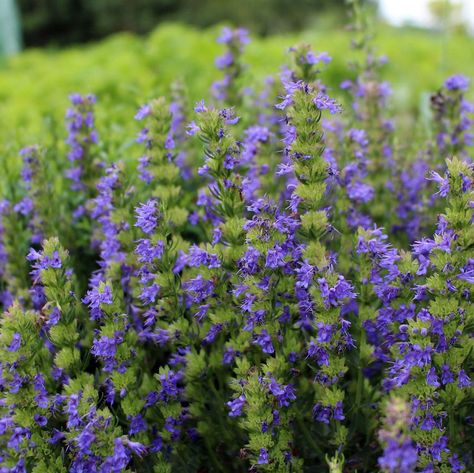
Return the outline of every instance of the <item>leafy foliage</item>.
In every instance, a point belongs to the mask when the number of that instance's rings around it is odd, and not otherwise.
[[[431,99],[433,114],[427,131],[405,129],[390,107],[392,89],[380,74],[386,60],[377,56],[356,10],[355,58],[341,87],[348,107],[343,108],[329,93],[323,70],[331,68],[329,53],[314,53],[306,43],[290,48],[290,63],[250,94],[244,72],[246,30],[225,28],[218,39],[224,50],[217,62],[220,73],[207,99],[190,106],[185,83],[177,81],[168,95],[148,100],[116,134],[108,132],[124,119],[91,95],[72,94],[66,116],[67,137],[63,148],[55,135],[22,150],[21,183],[5,175],[0,206],[0,469],[6,472],[237,471],[422,472],[471,472],[473,465],[473,392],[474,174],[472,163],[473,107],[466,98],[469,82],[463,75],[450,76]],[[140,150],[125,162],[111,157],[132,152],[133,134]]]

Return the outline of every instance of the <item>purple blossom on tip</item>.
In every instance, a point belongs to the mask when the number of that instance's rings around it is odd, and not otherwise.
[[[250,42],[249,33],[245,28],[240,28],[232,29],[228,27],[222,28],[220,36],[216,39],[218,43],[229,44],[235,39],[238,43],[242,44],[247,44]]]
[[[354,84],[353,83],[351,80],[345,80],[341,82],[339,86],[342,90],[347,90],[353,87]]]
[[[306,60],[307,64],[311,64],[312,65],[316,64],[320,62],[327,64],[332,60],[331,56],[326,52],[322,52],[316,55],[313,51],[309,51],[306,55]]]
[[[237,356],[240,356],[240,353],[236,351],[231,347],[229,347],[224,351],[223,360],[223,364],[226,365],[230,365]]]
[[[124,443],[121,438],[116,438],[114,441],[114,448],[112,457],[107,457],[104,463],[101,467],[101,473],[113,473],[125,470],[130,461],[130,455],[125,447]]]
[[[333,418],[338,421],[342,421],[346,419],[345,418],[343,411],[343,403],[340,401],[338,401],[335,406],[333,412]]]
[[[219,115],[224,119],[226,124],[229,125],[234,125],[238,123],[240,119],[240,117],[236,115],[234,109],[232,108],[224,108],[220,110],[219,111]]]
[[[311,285],[313,278],[314,273],[316,269],[306,261],[301,263],[300,267],[295,270],[297,277],[296,287],[307,289]]]
[[[134,117],[134,119],[139,121],[143,119],[151,114],[151,106],[148,104],[144,104],[146,105],[141,106]]]
[[[464,91],[468,90],[470,81],[469,78],[468,78],[461,74],[456,74],[445,80],[444,86],[449,90],[457,90]]]
[[[142,416],[141,414],[136,414],[138,415],[132,417],[130,420],[130,427],[128,433],[130,435],[138,434],[139,433],[143,431],[146,431],[147,427],[147,424],[145,420]]]
[[[94,130],[94,116],[93,109],[97,99],[92,95],[82,96],[78,94],[71,94],[70,99],[73,107],[67,110],[66,115],[66,124],[69,134],[66,141],[70,148],[68,154],[68,159],[71,163],[71,167],[66,172],[66,176],[72,181],[70,187],[73,191],[81,191],[85,190],[87,186],[85,180],[90,176],[84,176],[84,171],[90,167],[87,163],[83,163],[84,159],[89,159],[89,152],[90,145],[98,142],[98,136],[96,130]]]
[[[208,111],[208,108],[206,107],[204,99],[201,100],[195,104],[194,111],[197,113],[203,113]]]
[[[313,408],[312,414],[315,421],[324,423],[325,424],[329,424],[331,415],[331,407],[329,406],[325,406],[320,403],[317,403]]]
[[[228,43],[232,40],[233,36],[233,31],[231,28],[227,27],[223,27],[220,35],[217,39],[217,42],[220,43]]]

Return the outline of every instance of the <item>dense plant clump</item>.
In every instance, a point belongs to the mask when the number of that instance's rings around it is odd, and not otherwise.
[[[37,144],[22,150],[22,183],[2,190],[0,214],[0,472],[238,472],[242,471],[431,473],[472,471],[474,446],[473,393],[474,173],[472,155],[474,106],[464,98],[470,82],[461,75],[451,76],[433,97],[431,129],[409,146],[390,112],[390,86],[379,77],[385,59],[377,57],[361,25],[357,22],[356,62],[337,102],[319,76],[331,60],[327,53],[315,54],[307,44],[290,48],[291,62],[266,81],[261,91],[250,92],[242,81],[242,54],[249,39],[246,30],[224,29],[219,39],[226,51],[215,62],[223,77],[211,87],[210,99],[199,101],[191,111],[182,84],[176,84],[169,96],[149,100],[135,114],[140,155],[126,162],[105,162],[102,151],[108,139],[95,124],[96,97],[73,94],[66,116],[68,153],[52,167],[47,150]]]

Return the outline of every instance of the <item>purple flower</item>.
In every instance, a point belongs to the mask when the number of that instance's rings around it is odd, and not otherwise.
[[[34,205],[32,200],[28,197],[25,197],[17,203],[14,207],[14,211],[19,213],[22,215],[27,216],[31,214],[32,213],[34,209]]]
[[[223,356],[223,363],[224,365],[228,365],[232,363],[235,358],[235,357],[240,355],[239,352],[235,351],[232,347],[230,347],[226,349]]]
[[[158,241],[154,246],[149,239],[140,239],[136,248],[136,254],[139,255],[138,261],[144,263],[152,263],[156,259],[160,260],[162,258],[164,250],[164,244],[162,240]]]
[[[314,271],[314,267],[306,261],[302,263],[300,267],[296,269],[297,277],[296,287],[307,289],[312,282]]]
[[[45,427],[47,425],[48,421],[48,420],[44,415],[36,414],[35,413],[34,418],[35,422],[41,427]]]
[[[249,34],[248,30],[242,28],[232,29],[228,27],[224,27],[221,31],[221,35],[218,37],[217,42],[220,43],[227,44],[231,43],[234,39],[241,44],[246,44],[250,42]]]
[[[269,463],[269,459],[268,452],[266,448],[261,448],[259,454],[258,460],[257,463],[260,464],[267,464]]]
[[[112,457],[108,457],[102,466],[100,471],[104,473],[114,473],[118,471],[124,471],[130,461],[130,455],[125,447],[124,443],[121,438],[116,438],[114,441],[114,451]]]
[[[17,333],[14,333],[12,340],[7,350],[10,352],[16,352],[20,348],[22,339],[21,334]]]
[[[230,410],[229,415],[230,417],[234,417],[241,416],[243,408],[246,402],[246,398],[244,394],[243,394],[231,401],[227,402],[227,406],[228,406]]]
[[[57,443],[65,437],[65,434],[55,428],[54,428],[50,440],[49,438],[49,443],[53,445],[57,444]]]
[[[260,255],[259,251],[251,246],[249,246],[247,251],[239,261],[238,264],[240,269],[243,273],[248,275],[255,274],[258,270],[259,266],[258,265]]]
[[[331,324],[326,324],[322,322],[317,322],[317,328],[318,330],[317,335],[317,339],[318,343],[328,343],[330,342],[335,331],[335,326]]]
[[[113,302],[113,297],[111,287],[107,284],[102,284],[93,287],[87,291],[86,295],[81,301],[86,304],[90,307],[91,311],[91,317],[94,319],[99,318],[102,314],[100,308],[101,304],[111,305]]]
[[[31,433],[28,429],[19,427],[15,427],[17,428],[14,428],[12,434],[9,439],[7,443],[7,447],[15,450],[18,451],[20,450],[20,446],[23,441],[27,438],[31,438]]]
[[[400,444],[394,439],[389,439],[382,456],[378,460],[379,465],[388,473],[413,473],[415,470],[417,462],[417,451],[410,440],[405,441],[404,443]]]
[[[141,443],[129,440],[127,437],[122,437],[122,441],[131,452],[140,457],[141,457],[147,453],[147,448],[142,444]]]
[[[325,424],[329,424],[330,420],[331,413],[331,409],[329,406],[325,406],[320,403],[317,403],[313,408],[312,412],[314,420],[321,422]]]
[[[151,106],[147,104],[141,106],[135,116],[134,115],[135,120],[139,120],[139,121],[151,114]]]
[[[200,130],[199,126],[193,121],[192,121],[187,125],[186,129],[187,128],[186,134],[190,136],[192,136],[199,132]]]
[[[453,383],[455,380],[454,376],[449,366],[450,365],[444,364],[441,368],[441,381],[443,385],[450,384],[448,383]]]
[[[429,178],[429,180],[433,180],[439,184],[439,191],[436,193],[442,197],[446,197],[450,191],[449,180],[446,178],[441,177],[436,171],[431,171],[431,178]]]
[[[69,429],[77,427],[81,424],[81,420],[78,413],[78,410],[80,398],[80,394],[73,394],[69,396],[65,409],[65,413],[69,416],[68,417],[67,425]]]
[[[253,343],[261,346],[263,352],[269,354],[273,354],[274,352],[274,348],[272,343],[272,339],[266,329],[263,329],[261,333],[255,336],[254,341]]]
[[[316,55],[315,55],[313,51],[309,51],[306,55],[306,63],[309,64],[313,65],[323,61],[324,64],[328,64],[332,59],[330,55],[326,52],[322,52]]]
[[[333,413],[333,418],[336,420],[341,421],[345,420],[345,417],[343,411],[343,403],[340,401],[338,401],[335,406]]]
[[[217,57],[215,63],[218,69],[224,69],[230,66],[234,63],[234,55],[229,51],[227,51],[224,55]]]
[[[428,384],[435,387],[439,387],[440,385],[439,380],[434,367],[431,367],[429,371],[426,378]]]
[[[194,111],[197,113],[203,113],[209,110],[208,109],[207,107],[206,107],[204,99],[201,100],[195,104]]]
[[[473,384],[472,383],[470,378],[463,369],[462,368],[459,372],[458,379],[458,387],[460,388],[464,388],[469,387]]]
[[[180,392],[178,385],[181,381],[182,377],[182,372],[174,372],[172,369],[167,372],[159,375],[159,380],[161,385],[161,389],[159,393],[158,392],[158,397],[161,401],[168,402],[173,399],[177,398]]]
[[[129,435],[131,435],[139,433],[146,430],[147,428],[147,424],[145,420],[141,415],[142,414],[137,414],[137,415],[131,418],[130,422]]]
[[[280,407],[288,407],[291,401],[293,401],[296,399],[296,395],[295,390],[292,385],[281,385],[272,377],[270,382],[268,386],[269,390],[273,396],[275,396],[278,402]]]
[[[211,254],[205,251],[194,245],[189,249],[188,265],[192,267],[202,266],[206,266],[209,268],[219,268],[221,265],[219,258],[216,254]]]
[[[326,349],[323,347],[314,343],[315,342],[311,341],[308,348],[308,356],[311,358],[315,359],[320,366],[329,366],[329,355]]]
[[[91,353],[97,356],[105,358],[113,358],[116,353],[116,342],[115,338],[105,336],[101,336],[99,340],[94,340],[93,344],[91,348]]]
[[[91,448],[95,442],[96,438],[95,434],[91,430],[91,425],[89,424],[84,427],[84,428],[75,439],[74,439],[79,451],[83,455],[92,454]]]
[[[141,204],[136,209],[137,220],[135,226],[139,227],[145,234],[151,234],[156,227],[158,222],[156,211],[157,213],[156,204],[156,200],[151,199],[146,202]]]
[[[214,289],[214,285],[212,281],[204,279],[202,275],[198,274],[196,278],[183,282],[182,286],[190,298],[191,302],[195,303],[199,303],[208,297],[212,294]]]
[[[48,322],[48,326],[53,326],[58,324],[61,316],[61,312],[59,308],[58,307],[54,307],[49,316]]]
[[[266,258],[265,265],[267,268],[274,269],[285,265],[284,259],[286,255],[285,251],[278,245],[275,245],[275,247],[268,250]]]
[[[374,191],[373,187],[367,184],[360,182],[356,182],[348,185],[347,188],[347,194],[349,198],[353,201],[362,203],[366,203],[371,201],[374,196]]]
[[[444,84],[447,89],[450,90],[456,90],[465,91],[469,88],[469,84],[470,80],[466,77],[460,74],[456,74],[446,79],[446,80]]]
[[[82,96],[78,94],[71,94],[70,99],[73,107],[67,110],[66,115],[66,124],[69,134],[66,142],[70,147],[68,155],[68,159],[71,163],[71,167],[66,171],[66,175],[72,182],[70,188],[74,191],[80,191],[85,190],[87,178],[91,175],[85,176],[84,171],[92,167],[83,161],[90,158],[88,151],[91,144],[98,142],[98,138],[97,133],[94,129],[94,118],[93,109],[97,99],[92,95]]]
[[[214,341],[223,328],[223,324],[218,323],[220,324],[213,324],[206,335],[203,340],[203,343],[210,344]]]
[[[157,297],[160,290],[160,286],[155,282],[154,282],[149,286],[144,286],[138,297],[143,303],[143,304],[147,305],[151,304],[155,302]]]
[[[335,100],[320,92],[319,92],[313,101],[317,108],[321,110],[328,110],[332,114],[336,114],[341,112],[342,108]]]
[[[353,286],[345,280],[344,276],[338,275],[338,280],[334,287],[330,288],[325,278],[319,278],[318,281],[322,297],[327,308],[328,307],[332,306],[335,307],[341,305],[348,299],[351,299],[355,297],[355,293],[353,291]]]

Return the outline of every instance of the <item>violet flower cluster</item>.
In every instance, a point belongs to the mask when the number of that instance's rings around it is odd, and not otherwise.
[[[432,128],[409,158],[400,144],[396,119],[390,114],[390,93],[367,35],[358,44],[365,56],[337,100],[321,74],[332,58],[303,44],[290,49],[288,64],[256,93],[257,100],[242,100],[242,54],[249,35],[243,30],[224,29],[219,41],[227,48],[216,64],[225,74],[214,99],[198,101],[191,110],[180,92],[185,85],[175,85],[170,98],[149,99],[131,119],[137,132],[134,154],[102,165],[97,159],[93,96],[72,95],[73,108],[67,112],[67,148],[59,159],[68,172],[57,177],[57,185],[48,187],[48,151],[34,145],[23,150],[22,184],[2,193],[0,211],[0,473],[226,472],[344,472],[425,473],[468,472],[474,468],[473,439],[474,309],[472,303],[474,276],[474,171],[470,154],[471,108],[464,97],[469,83],[462,75],[451,76],[433,99]]]

